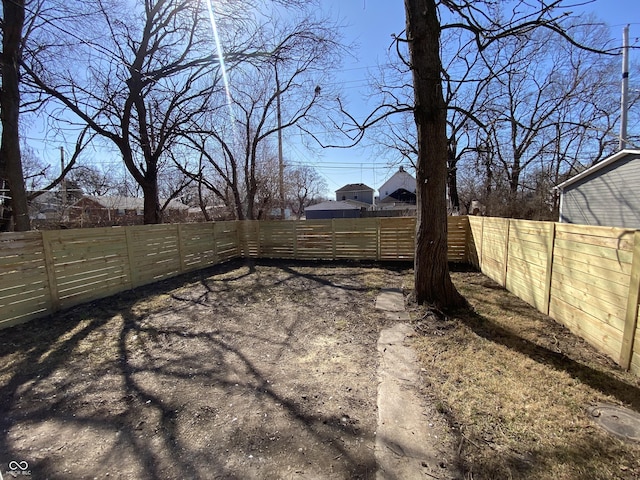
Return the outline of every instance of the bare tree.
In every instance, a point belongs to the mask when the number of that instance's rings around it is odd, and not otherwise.
[[[79,68],[69,67],[62,60],[54,65],[40,61],[33,55],[35,62],[23,65],[31,86],[40,90],[63,106],[50,112],[62,119],[72,112],[98,135],[112,142],[118,148],[127,169],[141,188],[144,195],[145,224],[161,222],[161,209],[158,192],[159,166],[183,127],[194,122],[208,110],[210,98],[219,87],[219,69],[212,46],[209,20],[203,2],[196,0],[156,0],[135,4],[106,0],[96,0],[89,6],[99,13],[100,26],[92,25],[101,37],[91,36],[85,24],[82,38],[66,29],[65,34],[78,39],[74,55],[87,60],[87,65]],[[61,60],[65,53],[57,51]]]
[[[191,166],[183,162],[183,170],[202,182],[222,200],[232,205],[238,219],[255,219],[264,216],[269,206],[279,207],[281,202],[279,179],[273,184],[270,179],[276,139],[296,127],[305,129],[322,123],[327,102],[331,99],[331,90],[323,88],[319,82],[335,64],[341,49],[337,27],[326,19],[305,16],[286,22],[272,17],[269,27],[256,33],[253,39],[262,45],[263,55],[255,57],[230,73],[229,111],[207,116],[206,120],[184,132],[184,140],[207,164],[192,162]],[[220,178],[225,182],[224,190],[216,183]],[[213,183],[207,180],[207,172],[212,172]],[[273,197],[265,188],[271,184]]]
[[[4,194],[2,198],[2,216],[0,220],[0,231],[8,230],[11,223],[8,215],[12,217],[14,231],[26,231],[30,229],[27,196],[23,178],[23,170],[20,150],[19,127],[20,101],[20,69],[22,38],[22,32],[25,21],[25,7],[24,0],[3,0],[2,39],[1,65],[2,71],[2,87],[0,91],[0,115],[2,126],[2,134],[0,148],[0,189]]]
[[[463,300],[451,282],[447,262],[447,213],[445,199],[447,171],[447,137],[446,133],[447,117],[442,85],[442,65],[440,47],[441,32],[445,29],[454,29],[470,36],[479,54],[485,55],[490,47],[501,40],[517,36],[525,36],[541,28],[555,33],[571,44],[585,50],[596,51],[591,47],[585,46],[571,36],[564,24],[565,16],[561,13],[562,1],[545,2],[541,1],[534,6],[525,1],[514,2],[511,16],[505,16],[499,9],[500,3],[486,1],[442,0],[405,0],[407,20],[407,38],[414,84],[415,99],[414,114],[418,135],[418,157],[416,165],[418,207],[415,264],[415,288],[416,300],[420,303],[430,303],[440,307],[451,307],[461,304]],[[452,21],[441,26],[438,5]]]
[[[327,182],[313,167],[307,166],[299,166],[297,167],[290,167],[287,173],[287,195],[289,199],[288,203],[293,214],[300,220],[305,208],[324,195],[328,188]]]

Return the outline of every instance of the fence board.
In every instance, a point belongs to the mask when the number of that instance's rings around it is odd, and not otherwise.
[[[380,230],[379,237],[380,241],[379,256],[380,260],[413,260],[415,252],[415,238],[416,220],[413,216],[406,218],[380,218]]]
[[[638,322],[640,295],[640,231],[636,231],[634,234],[633,260],[626,305],[622,341],[622,347],[620,355],[620,363],[623,368],[629,368],[632,360],[635,340],[638,328]]]
[[[637,268],[640,279],[640,248],[634,253],[638,232],[612,227],[597,227],[516,220],[469,217],[469,238],[467,258],[485,274],[503,285],[523,299],[567,326],[575,333],[582,337],[625,367],[625,359],[632,370],[640,372],[636,340],[638,336],[638,299],[633,296],[636,289],[630,286],[630,279],[633,269]],[[620,355],[623,344],[628,353]]]
[[[550,308],[550,316],[558,320],[573,332],[583,338],[597,349],[614,359],[619,353],[621,346],[619,331],[612,328],[587,314],[583,310],[565,302],[560,297],[555,297],[551,299]]]

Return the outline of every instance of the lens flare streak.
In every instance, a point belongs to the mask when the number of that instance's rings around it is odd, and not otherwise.
[[[229,111],[232,123],[232,125],[235,124],[235,120],[232,105],[232,99],[231,95],[228,75],[224,58],[224,54],[219,35],[217,25],[215,14],[215,10],[213,4],[213,0],[206,0],[207,5],[216,48],[224,86]]]

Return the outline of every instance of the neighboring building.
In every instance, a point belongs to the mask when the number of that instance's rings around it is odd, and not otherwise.
[[[54,190],[42,193],[29,202],[29,214],[31,221],[39,222],[42,221],[55,221],[59,222],[63,216],[63,209],[60,191]]]
[[[83,196],[77,190],[69,191],[63,191],[59,190],[55,190],[36,192],[28,192],[28,196],[32,197],[34,194],[39,193],[29,201],[29,215],[34,228],[55,228],[69,221],[69,210],[74,203]]]
[[[230,208],[225,205],[217,205],[215,206],[207,206],[206,209],[208,218],[212,221],[226,221],[235,219],[234,212],[232,212]],[[188,207],[188,222],[205,222],[206,220],[205,216],[200,207]]]
[[[69,210],[69,221],[81,227],[87,227],[142,224],[144,220],[144,199],[136,197],[114,196],[85,196],[76,202]],[[186,221],[189,207],[171,199],[163,213],[164,220],[168,223]],[[159,204],[163,205],[167,201],[161,199]]]
[[[305,208],[305,218],[309,220],[314,219],[350,218],[361,218],[363,210],[367,210],[370,206],[369,204],[355,201],[326,201]]]
[[[556,187],[560,192],[560,222],[593,225],[603,225],[636,229],[640,229],[640,150],[623,150],[603,160],[590,168],[560,184]]]
[[[416,179],[411,175],[401,166],[397,172],[379,188],[379,198],[377,202],[378,209],[383,210],[393,210],[398,211],[398,215],[416,215]]]
[[[356,184],[349,184],[337,190],[336,191],[336,201],[342,201],[351,200],[364,203],[371,205],[374,203],[374,189],[362,183]]]
[[[415,204],[416,198],[416,179],[410,174],[404,170],[404,167],[400,166],[398,171],[378,189],[380,202],[384,200],[388,197],[392,197],[397,201],[401,196],[403,201],[410,203],[412,199],[414,205]],[[400,191],[408,192],[410,196]]]

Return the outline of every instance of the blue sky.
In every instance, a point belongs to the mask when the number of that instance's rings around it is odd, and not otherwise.
[[[337,74],[344,80],[345,94],[348,98],[350,111],[359,112],[364,117],[367,112],[365,97],[367,88],[368,70],[375,70],[377,63],[385,61],[387,50],[392,40],[391,34],[401,32],[404,28],[404,0],[321,0],[323,8],[332,13],[341,17],[348,25],[345,34],[346,38],[355,41],[359,46],[354,52],[355,59],[348,59]],[[375,189],[382,185],[398,168],[389,166],[392,155],[387,158],[370,149],[356,147],[348,150],[326,149],[318,154],[308,154],[297,149],[287,152],[291,156],[303,159],[314,167],[327,179],[330,193],[348,183],[364,183]],[[640,0],[596,0],[586,5],[576,6],[573,10],[576,14],[592,12],[611,27],[613,37],[621,39],[623,26],[630,23],[630,44],[640,44]],[[631,51],[631,61],[638,60],[638,53]],[[585,2],[577,0],[573,4],[584,4]]]
[[[376,70],[378,64],[386,62],[386,53],[392,41],[391,35],[403,31],[405,23],[403,0],[320,0],[322,9],[340,19],[347,25],[344,34],[346,43],[354,42],[356,46],[352,51],[352,56],[345,59],[344,64],[336,68],[335,75],[343,87],[344,98],[351,112],[359,119],[363,119],[371,109],[366,102],[369,73]],[[327,195],[332,196],[334,191],[348,183],[365,183],[376,190],[397,170],[397,166],[391,166],[393,154],[385,155],[366,147],[357,147],[350,149],[326,149],[309,152],[298,144],[285,142],[285,161],[297,164],[303,163],[314,167],[326,178],[328,185]],[[631,24],[630,32],[631,44],[640,45],[640,0],[596,0],[590,3],[575,7],[575,14],[593,12],[612,28],[612,37],[621,39],[623,25]],[[29,141],[43,159],[54,166],[54,171],[59,168],[59,146],[63,143],[53,135],[45,142],[37,141],[45,136],[45,126],[30,133]],[[104,164],[120,165],[119,161],[114,160],[113,154],[106,155],[95,152],[94,157],[98,162],[100,157],[111,159]],[[631,61],[640,61],[638,51],[632,51]],[[566,0],[578,4],[584,4],[585,0]],[[70,151],[73,145],[68,145],[65,150]]]

